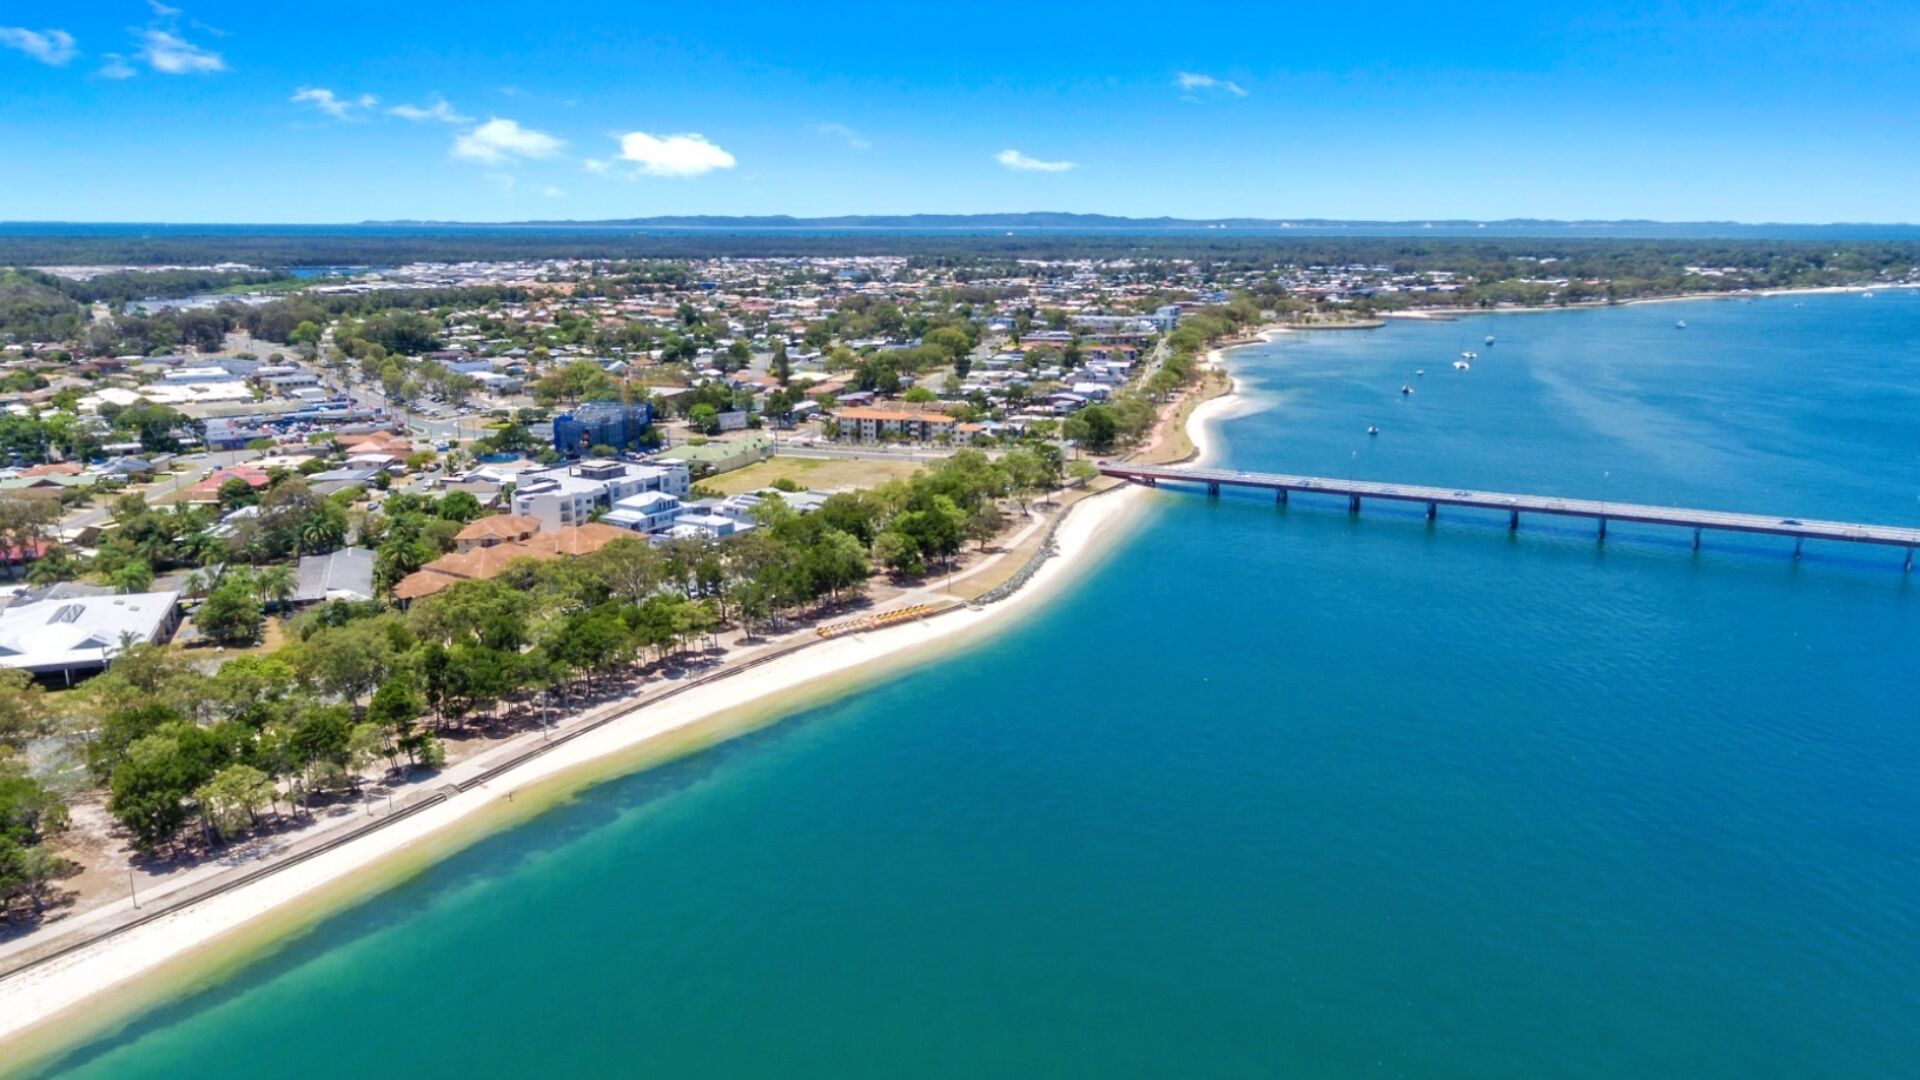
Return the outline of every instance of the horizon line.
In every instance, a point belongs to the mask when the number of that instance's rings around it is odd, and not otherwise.
[[[1019,218],[1083,219],[1087,222],[1158,228],[1205,226],[1218,228],[1359,227],[1451,228],[1492,226],[1593,227],[1669,227],[1916,228],[1920,222],[1845,220],[1824,221],[1573,217],[1569,218],[1516,217],[1498,218],[1426,217],[1404,218],[1261,217],[1245,215],[1186,217],[1170,215],[1141,216],[1089,211],[999,211],[965,212],[916,211],[905,213],[856,213],[799,215],[783,213],[755,214],[700,213],[588,218],[522,218],[491,220],[448,218],[371,218],[330,221],[292,220],[271,221],[132,219],[0,219],[0,229],[15,227],[188,226],[365,228],[407,226],[536,227],[598,227],[641,226],[697,228],[703,223],[806,227],[817,222],[857,228],[856,222],[931,220],[1009,224],[1020,228]],[[1034,223],[1023,226],[1045,228],[1048,224]]]

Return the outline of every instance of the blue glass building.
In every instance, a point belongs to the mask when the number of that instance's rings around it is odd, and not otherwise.
[[[571,412],[557,415],[553,421],[554,448],[565,457],[579,457],[587,454],[591,447],[603,445],[626,451],[640,444],[651,418],[650,405],[644,402],[625,404],[617,402],[592,402],[580,406]]]

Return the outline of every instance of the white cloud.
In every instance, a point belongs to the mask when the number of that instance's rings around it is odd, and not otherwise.
[[[168,30],[151,28],[141,32],[142,45],[139,54],[153,70],[167,74],[199,74],[226,71],[226,64],[220,54],[189,42]]]
[[[621,160],[638,164],[638,172],[653,176],[681,178],[698,176],[716,170],[733,168],[737,162],[734,156],[697,133],[684,133],[661,136],[635,131],[618,136]]]
[[[150,7],[157,17],[170,18],[181,14],[181,9],[168,6],[155,0],[148,0]]]
[[[472,121],[472,117],[459,113],[443,98],[435,96],[426,107],[409,104],[401,104],[388,109],[389,114],[414,122],[434,121],[453,124],[466,123]]]
[[[1017,150],[1007,149],[995,154],[993,159],[1006,168],[1018,171],[1064,172],[1077,167],[1077,163],[1070,161],[1047,161],[1033,158]]]
[[[54,66],[64,66],[78,54],[73,36],[64,30],[52,29],[35,31],[21,27],[0,27],[0,47],[15,49],[43,63]]]
[[[553,185],[548,185],[542,188],[542,195],[551,198],[564,198],[567,194],[564,189]]]
[[[608,175],[613,171],[613,163],[604,159],[587,158],[582,160],[582,167],[588,172],[603,176]]]
[[[128,64],[123,56],[117,53],[104,54],[104,62],[97,74],[104,78],[119,80],[135,77],[138,71]]]
[[[378,104],[378,98],[371,94],[363,94],[355,98],[342,98],[328,88],[302,87],[290,98],[290,102],[309,104],[321,112],[338,119],[348,120]]]
[[[564,141],[545,133],[521,126],[513,120],[495,117],[456,137],[451,151],[456,157],[485,164],[501,164],[516,159],[546,159],[558,155],[565,145]]]
[[[1248,97],[1248,91],[1235,82],[1221,79],[1203,73],[1179,72],[1176,79],[1176,84],[1182,91],[1218,91],[1237,97]]]
[[[851,149],[866,150],[871,148],[872,143],[858,132],[843,124],[829,122],[812,125],[812,130],[819,134],[839,139],[845,142]]]

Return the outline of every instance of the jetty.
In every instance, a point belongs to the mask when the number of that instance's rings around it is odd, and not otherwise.
[[[1213,496],[1227,486],[1273,492],[1277,503],[1285,506],[1293,495],[1323,496],[1345,500],[1349,513],[1358,514],[1364,501],[1373,500],[1423,505],[1428,520],[1435,519],[1443,506],[1505,513],[1510,531],[1519,528],[1523,514],[1582,519],[1596,522],[1598,537],[1604,541],[1610,521],[1691,529],[1693,548],[1699,549],[1703,532],[1712,531],[1778,536],[1793,539],[1795,559],[1807,540],[1904,548],[1904,571],[1912,571],[1915,547],[1920,547],[1920,528],[1914,528],[1594,500],[1208,468],[1137,465],[1105,461],[1097,467],[1102,474],[1142,485],[1184,484],[1202,487]]]

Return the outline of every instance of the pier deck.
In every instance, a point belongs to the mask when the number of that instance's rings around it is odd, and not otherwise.
[[[1906,569],[1911,569],[1914,548],[1920,547],[1920,528],[1890,526],[1546,496],[1204,468],[1148,466],[1111,462],[1099,465],[1101,474],[1151,486],[1167,483],[1195,484],[1217,494],[1223,486],[1275,491],[1277,501],[1286,502],[1291,494],[1316,494],[1347,499],[1350,512],[1358,512],[1363,500],[1383,500],[1424,505],[1430,519],[1444,506],[1506,512],[1510,529],[1518,527],[1522,513],[1589,519],[1598,523],[1599,535],[1604,538],[1608,522],[1625,522],[1691,528],[1696,548],[1703,530],[1782,536],[1794,539],[1796,556],[1801,542],[1815,540],[1906,548]]]

